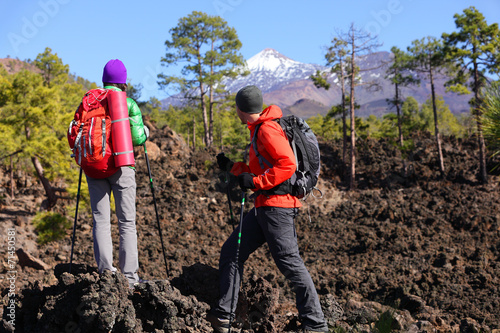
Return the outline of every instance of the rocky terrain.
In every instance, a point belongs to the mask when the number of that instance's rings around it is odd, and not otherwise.
[[[416,147],[408,159],[408,172],[404,175],[399,151],[387,140],[358,141],[357,170],[357,190],[347,192],[343,175],[341,142],[321,143],[323,167],[319,187],[323,193],[323,198],[309,198],[296,221],[299,245],[304,260],[311,273],[333,332],[500,332],[500,200],[497,174],[492,174],[488,186],[476,183],[477,153],[475,141],[446,138],[443,144],[446,176],[440,179],[432,136],[413,137]],[[140,276],[149,281],[130,291],[122,274],[98,274],[93,259],[91,217],[88,209],[81,205],[77,227],[72,273],[68,273],[72,229],[64,240],[38,246],[31,222],[40,205],[44,190],[35,180],[26,175],[16,174],[17,188],[14,200],[7,195],[9,184],[6,169],[0,172],[1,194],[0,230],[3,242],[0,248],[2,301],[2,323],[0,331],[14,332],[212,332],[205,316],[217,298],[218,256],[222,245],[235,226],[231,223],[224,176],[216,167],[215,150],[202,150],[190,153],[183,140],[168,128],[153,130],[148,148],[167,263],[165,267],[144,154],[141,149],[137,149],[137,223],[139,239]],[[236,322],[243,332],[297,332],[300,328],[292,289],[274,265],[265,245],[251,256],[246,265]],[[12,289],[8,262],[7,237],[9,230],[15,230],[16,246],[15,308],[9,308],[9,293]],[[232,207],[237,220],[240,208],[238,189],[230,179]],[[72,203],[57,209],[73,222],[75,207]],[[118,234],[114,217],[113,232],[116,254],[118,250]],[[498,158],[488,162],[489,169],[500,162]],[[245,205],[245,213],[251,208],[251,202]]]

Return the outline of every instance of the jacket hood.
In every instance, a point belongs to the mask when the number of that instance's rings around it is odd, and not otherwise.
[[[277,105],[272,105],[263,110],[260,116],[255,122],[247,124],[249,128],[252,129],[257,125],[266,121],[277,119],[281,118],[283,116],[282,111]]]

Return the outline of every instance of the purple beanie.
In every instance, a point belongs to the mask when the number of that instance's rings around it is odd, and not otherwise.
[[[121,60],[116,59],[108,61],[104,68],[103,72],[102,81],[104,83],[109,83],[126,84],[127,78],[127,71],[124,65]]]

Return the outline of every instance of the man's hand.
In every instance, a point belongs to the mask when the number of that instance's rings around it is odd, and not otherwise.
[[[240,188],[245,191],[245,190],[250,189],[254,189],[255,187],[253,180],[254,175],[249,173],[243,173],[238,176],[238,180]]]
[[[228,158],[227,158],[223,152],[221,153],[220,153],[216,156],[218,165],[220,169],[226,171],[230,171],[234,163]]]

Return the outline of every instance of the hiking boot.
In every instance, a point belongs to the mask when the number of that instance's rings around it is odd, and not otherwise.
[[[136,282],[129,282],[129,288],[133,290],[136,287],[140,284],[142,283],[146,283],[149,281],[147,280],[140,279]]]
[[[328,331],[322,331],[324,330],[320,331],[307,329],[305,329],[304,328],[303,333],[328,333]]]
[[[206,318],[206,320],[210,322],[214,331],[214,333],[228,333],[229,331],[229,320],[227,319],[223,319],[219,318],[212,314],[208,314]],[[236,330],[232,329],[231,332],[236,332]]]

